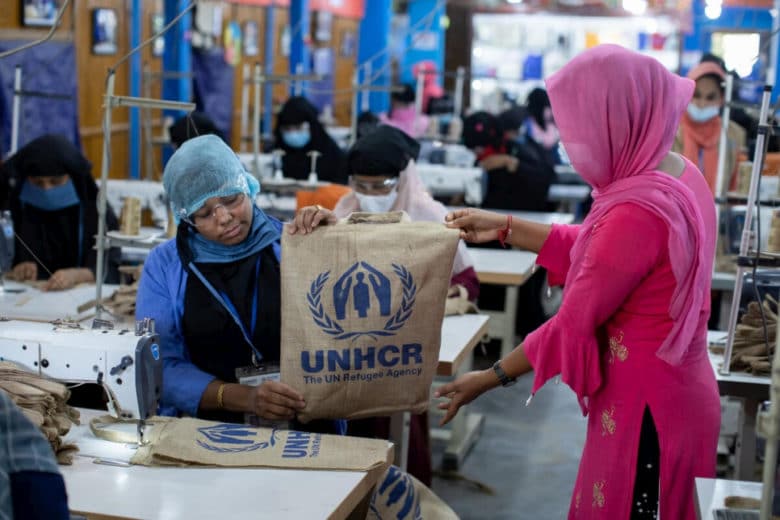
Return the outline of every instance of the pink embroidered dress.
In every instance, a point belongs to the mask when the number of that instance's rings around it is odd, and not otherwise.
[[[547,269],[551,285],[565,283],[563,303],[557,315],[525,339],[522,346],[536,373],[532,393],[558,374],[576,393],[584,413],[589,415],[586,441],[568,516],[575,519],[626,519],[630,515],[643,411],[648,407],[655,423],[660,449],[660,519],[694,519],[694,477],[714,477],[720,411],[717,384],[706,352],[706,329],[715,235],[715,213],[711,193],[701,173],[689,161],[679,179],[654,169],[671,148],[678,121],[693,92],[693,83],[668,72],[654,60],[609,44],[582,53],[546,83],[563,142],[576,170],[594,187],[594,205],[586,221],[580,226],[554,226],[536,261]]]

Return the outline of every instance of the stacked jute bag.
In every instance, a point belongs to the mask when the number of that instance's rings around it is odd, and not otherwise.
[[[776,339],[778,302],[771,295],[766,295],[762,304],[763,308],[763,317],[758,302],[754,301],[749,303],[747,309],[736,328],[731,359],[731,369],[737,371],[743,371],[758,375],[768,375],[771,370],[771,364]],[[723,346],[710,346],[711,350],[717,353],[723,353]],[[766,322],[766,339],[764,328],[764,318]],[[767,348],[767,339],[769,344]]]
[[[77,448],[74,444],[63,443],[63,438],[74,424],[79,424],[79,412],[66,404],[71,393],[66,386],[46,378],[33,374],[10,362],[0,362],[0,391],[6,392],[28,419],[39,427],[50,443],[59,463],[64,464],[71,464]]]

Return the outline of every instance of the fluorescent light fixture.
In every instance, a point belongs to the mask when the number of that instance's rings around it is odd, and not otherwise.
[[[505,0],[510,4],[519,4],[523,2],[523,0]]]

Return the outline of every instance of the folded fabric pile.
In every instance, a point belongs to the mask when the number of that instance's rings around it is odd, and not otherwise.
[[[0,391],[7,393],[15,404],[20,407],[25,416],[40,428],[49,441],[60,464],[71,464],[77,448],[74,444],[63,443],[63,438],[74,424],[79,424],[79,412],[66,404],[71,393],[65,385],[27,371],[12,362],[0,362]]]
[[[735,332],[731,362],[731,369],[735,371],[745,371],[757,375],[768,375],[771,370],[771,364],[776,338],[778,315],[777,316],[778,302],[770,295],[766,295],[763,304],[763,319],[762,315],[762,309],[756,301],[750,302],[737,327]],[[723,347],[710,347],[715,352],[723,353]],[[764,328],[764,318],[766,322],[766,338]]]

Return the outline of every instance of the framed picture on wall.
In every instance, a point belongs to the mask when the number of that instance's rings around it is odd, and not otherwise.
[[[118,23],[116,10],[105,8],[97,8],[92,10],[92,53],[99,55],[112,55],[117,53],[118,47]]]
[[[258,26],[255,21],[246,21],[244,27],[244,56],[256,56],[259,54],[258,39],[259,35]]]
[[[59,8],[59,4],[57,0],[22,0],[22,24],[25,26],[50,26],[54,24],[57,14]]]
[[[151,18],[151,25],[152,35],[156,34],[164,28],[164,15],[161,13],[152,13]],[[163,55],[165,47],[165,41],[163,36],[155,38],[152,47],[152,56],[159,57]]]
[[[342,35],[340,49],[340,53],[341,57],[346,58],[350,58],[354,57],[356,48],[357,40],[356,35],[354,31],[345,31]]]

